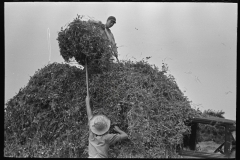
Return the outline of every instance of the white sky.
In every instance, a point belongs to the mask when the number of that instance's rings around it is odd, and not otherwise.
[[[237,3],[168,3],[152,2],[148,3],[124,2],[103,2],[99,3],[95,2],[32,2],[4,2],[5,48],[5,102],[18,92],[20,88],[26,86],[29,79],[38,69],[42,68],[48,63],[49,55],[47,36],[47,29],[50,28],[51,54],[51,62],[64,62],[60,54],[57,39],[57,32],[67,23],[72,21],[78,15],[86,15],[92,17],[105,23],[108,16],[115,16],[118,22],[111,28],[118,46],[119,59],[125,59],[140,60],[148,56],[152,57],[149,61],[150,64],[154,64],[161,69],[163,61],[168,64],[170,72],[175,78],[178,85],[182,91],[186,90],[185,94],[195,104],[202,104],[198,106],[200,110],[212,109],[217,111],[221,110],[225,112],[225,118],[230,119],[236,119],[236,82],[237,16]]]

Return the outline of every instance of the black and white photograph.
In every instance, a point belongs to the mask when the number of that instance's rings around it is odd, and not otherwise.
[[[4,96],[4,157],[25,158],[196,158],[235,158],[236,150],[237,68],[237,42],[238,12],[237,3],[229,2],[109,2],[4,2],[4,48],[5,53]]]

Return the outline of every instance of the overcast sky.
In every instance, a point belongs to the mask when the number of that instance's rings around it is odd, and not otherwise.
[[[92,17],[105,23],[108,16],[116,16],[117,23],[111,29],[117,43],[119,55],[119,59],[125,59],[140,60],[150,55],[149,63],[154,64],[161,69],[162,62],[166,62],[169,67],[169,73],[174,76],[179,87],[192,102],[194,107],[204,110],[211,109],[217,111],[221,110],[225,112],[225,118],[230,119],[236,119],[236,89],[237,37],[237,3],[156,3],[116,2],[112,3],[108,2],[103,2],[99,3],[95,2],[47,2],[10,2],[4,3],[5,49],[5,102],[18,93],[19,89],[26,86],[31,76],[39,69],[47,65],[49,59],[48,38],[47,30],[50,29],[51,54],[51,62],[64,62],[60,54],[57,39],[57,34],[64,25],[76,18],[78,14]]]

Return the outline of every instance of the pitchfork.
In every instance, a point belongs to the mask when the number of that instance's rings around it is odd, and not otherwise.
[[[88,75],[87,62],[87,56],[85,61],[86,61],[85,67],[86,65],[86,78],[87,92],[87,97],[89,97],[89,93],[88,80]]]

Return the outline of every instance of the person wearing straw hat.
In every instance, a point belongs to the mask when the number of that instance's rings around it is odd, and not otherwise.
[[[86,101],[86,108],[88,117],[89,133],[89,144],[88,148],[89,158],[108,158],[108,152],[109,146],[115,143],[116,142],[127,138],[128,136],[125,132],[119,129],[119,127],[115,126],[114,125],[114,130],[120,134],[109,134],[109,130],[111,122],[105,115],[97,115],[93,116],[90,105],[90,99],[89,94],[87,94]]]
[[[118,57],[117,45],[116,45],[114,37],[110,29],[116,22],[116,18],[113,16],[109,16],[106,22],[106,24],[102,24],[102,22],[100,21],[92,20],[88,20],[91,22],[101,24],[102,27],[101,34],[107,39],[111,42],[111,46],[109,47],[111,47],[113,51],[113,55],[115,56],[117,60],[117,62],[118,60],[119,62]],[[114,58],[112,55],[111,59],[113,62]]]

